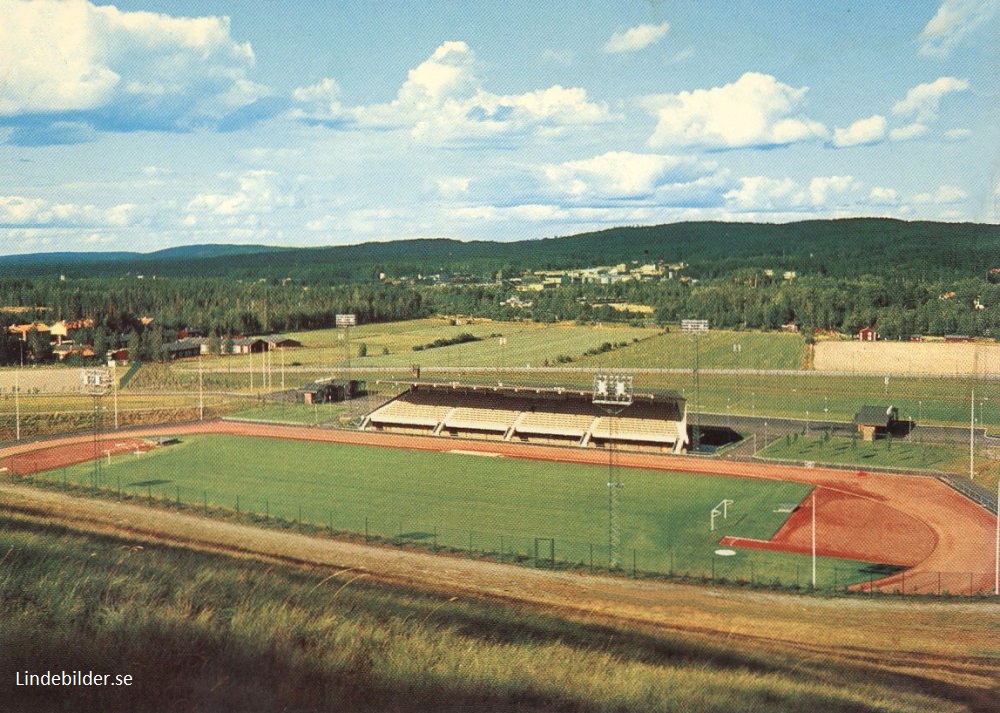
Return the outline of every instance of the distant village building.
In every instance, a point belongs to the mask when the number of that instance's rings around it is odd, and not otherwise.
[[[858,340],[865,342],[873,342],[878,340],[878,336],[874,329],[866,326],[860,329],[857,335]]]
[[[57,344],[62,344],[63,340],[68,337],[74,332],[82,328],[89,328],[93,327],[94,323],[93,319],[86,318],[81,320],[67,321],[61,320],[51,325],[49,329],[51,337],[55,337]]]
[[[201,355],[201,343],[199,339],[183,339],[164,345],[163,350],[167,359],[171,361],[183,358],[195,357]]]

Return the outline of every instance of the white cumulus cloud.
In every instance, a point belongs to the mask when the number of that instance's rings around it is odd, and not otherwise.
[[[43,199],[20,196],[0,196],[0,227],[120,227],[134,224],[138,218],[138,207],[133,204],[119,204],[106,209],[91,204],[55,203]]]
[[[150,12],[126,12],[109,5],[98,6],[84,0],[0,0],[0,74],[3,90],[0,94],[0,121],[26,115],[50,117],[54,123],[67,117],[99,129],[123,131],[142,129],[181,130],[216,124],[232,112],[254,103],[266,90],[247,78],[255,59],[250,45],[232,40],[228,17],[179,18]],[[65,131],[55,136],[52,143],[67,143]],[[81,134],[76,140],[88,140]]]
[[[852,176],[828,176],[814,177],[806,185],[789,178],[777,179],[764,176],[740,177],[740,186],[726,193],[725,198],[729,207],[743,211],[771,212],[776,211],[830,210],[857,205],[870,197],[864,191],[864,186]]]
[[[545,166],[543,170],[550,185],[554,190],[567,196],[619,199],[639,199],[652,197],[660,187],[677,184],[688,184],[715,172],[718,168],[715,163],[702,161],[691,157],[654,154],[640,154],[628,152],[609,152],[592,158]]]
[[[268,170],[247,170],[236,176],[226,176],[236,180],[236,189],[230,192],[218,193],[199,193],[188,202],[186,209],[189,213],[186,219],[189,225],[199,220],[199,215],[222,223],[227,226],[240,225],[251,226],[259,224],[261,214],[273,213],[278,208],[295,206],[296,202],[295,196],[286,190],[278,174]]]
[[[833,145],[840,148],[877,143],[885,138],[886,132],[886,118],[880,115],[875,115],[869,118],[860,120],[843,129],[838,128],[834,130],[832,141]]]
[[[448,41],[439,46],[428,59],[409,71],[406,81],[400,86],[395,99],[388,103],[347,107],[341,106],[335,84],[330,80],[295,90],[293,97],[300,105],[291,114],[305,122],[364,129],[407,129],[413,138],[430,145],[454,145],[487,143],[521,135],[551,136],[564,132],[568,127],[593,125],[614,119],[604,104],[591,102],[582,88],[565,88],[558,85],[521,94],[501,95],[486,91],[475,72],[475,55],[464,41]]]
[[[913,203],[920,204],[926,204],[945,205],[959,203],[967,199],[968,195],[964,190],[956,186],[943,185],[932,192],[926,192],[915,195],[912,199]]]
[[[655,25],[645,24],[630,28],[622,32],[613,34],[603,46],[604,53],[622,53],[635,51],[643,49],[660,40],[669,30],[668,22]]]
[[[894,141],[905,141],[917,138],[926,134],[930,131],[927,125],[917,122],[894,128],[889,133],[889,138]]]
[[[808,87],[794,88],[780,82],[773,76],[756,73],[746,73],[733,83],[720,87],[645,97],[641,104],[657,118],[657,125],[649,141],[650,146],[697,146],[713,149],[778,146],[824,138],[829,134],[824,125],[801,114]]]
[[[936,120],[939,114],[941,101],[946,95],[967,90],[970,86],[967,81],[951,77],[942,77],[931,82],[918,85],[910,89],[904,98],[893,106],[893,114],[905,117],[912,117],[917,121],[925,124]]]
[[[993,18],[1000,7],[1000,0],[943,0],[937,11],[920,33],[920,53],[926,56],[939,57],[947,57],[960,41]]]

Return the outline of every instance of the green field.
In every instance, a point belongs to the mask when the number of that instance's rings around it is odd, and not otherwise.
[[[305,349],[296,352],[294,358],[306,365],[316,360],[322,363],[344,364],[349,357],[352,366],[407,367],[413,364],[424,366],[467,366],[471,367],[540,366],[555,362],[561,356],[576,359],[582,358],[585,352],[599,347],[604,343],[628,343],[658,334],[656,329],[614,325],[584,326],[568,323],[549,325],[526,322],[502,322],[480,321],[473,324],[452,325],[446,320],[430,320],[362,326],[351,330],[349,344],[338,340],[338,330],[325,330],[300,334]],[[440,339],[450,339],[466,332],[482,340],[449,346],[416,350]],[[367,357],[358,357],[362,343],[367,348]]]
[[[556,560],[589,566],[592,547],[595,566],[607,565],[608,519],[608,470],[604,467],[256,438],[193,435],[179,444],[139,456],[122,456],[101,467],[102,487],[141,498],[153,496],[201,507],[221,507],[289,523],[305,522],[324,528],[420,543],[427,546],[501,554],[505,559],[534,557],[535,538],[553,538]],[[736,579],[795,584],[799,571],[806,573],[809,558],[779,553],[742,551],[732,558],[715,556],[716,542],[725,535],[768,539],[788,516],[774,511],[779,504],[799,503],[809,490],[802,484],[627,469],[622,469],[621,564],[630,569],[634,555],[638,570],[710,577]],[[821,587],[865,577],[857,563],[826,560],[820,569]],[[54,480],[89,483],[94,475],[92,464],[49,473]],[[733,500],[728,520],[719,520],[714,534],[709,528],[710,510],[725,498]]]
[[[693,369],[696,361],[700,369],[794,370],[803,367],[804,341],[800,335],[780,333],[712,331],[696,337],[673,330],[609,353],[584,358],[579,361],[579,366],[630,368],[668,368]]]
[[[788,436],[776,440],[757,454],[763,457],[794,461],[811,461],[817,463],[845,464],[876,468],[898,468],[914,470],[930,470],[965,475],[969,472],[969,447],[959,444],[934,444],[908,440],[883,438],[870,442],[839,437],[826,438],[820,435],[807,436]],[[982,457],[975,461],[977,472],[977,479],[990,484],[996,484],[998,462],[994,458]]]

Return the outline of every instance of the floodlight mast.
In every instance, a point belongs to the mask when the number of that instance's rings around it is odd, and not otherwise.
[[[103,368],[84,369],[81,373],[81,384],[83,393],[91,396],[93,403],[93,439],[94,461],[94,489],[99,486],[101,464],[99,448],[100,418],[100,399],[108,393],[111,387],[111,374],[109,369]]]
[[[681,330],[692,337],[695,346],[693,373],[695,384],[695,408],[693,415],[695,420],[692,426],[692,450],[696,451],[700,450],[700,436],[699,413],[701,408],[700,399],[699,359],[700,355],[700,337],[709,331],[709,321],[700,319],[682,319],[681,324]]]
[[[608,490],[609,534],[608,538],[609,560],[609,568],[616,569],[620,566],[620,493],[622,486],[620,475],[615,466],[614,449],[614,419],[633,402],[633,377],[629,375],[608,373],[594,375],[592,402],[608,414],[609,421],[607,445],[609,458],[608,475]]]

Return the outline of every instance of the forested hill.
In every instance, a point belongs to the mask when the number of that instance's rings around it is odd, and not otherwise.
[[[803,275],[909,277],[950,280],[983,275],[988,268],[1000,267],[1000,226],[993,225],[898,221],[890,219],[865,218],[774,224],[693,222],[641,227],[622,227],[571,236],[514,242],[463,242],[452,240],[408,240],[322,248],[268,248],[264,246],[194,246],[145,254],[59,254],[0,257],[0,272],[11,278],[63,274],[69,277],[110,277],[139,274],[181,277],[219,277],[278,280],[288,277],[306,282],[325,283],[375,279],[382,273],[393,277],[440,273],[487,277],[502,269],[507,275],[528,269],[555,269],[658,260],[687,263],[686,275],[704,278],[745,270],[794,270]]]

